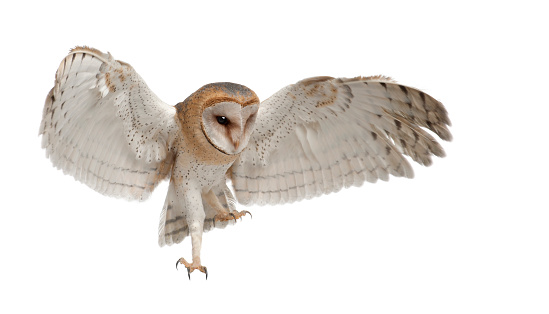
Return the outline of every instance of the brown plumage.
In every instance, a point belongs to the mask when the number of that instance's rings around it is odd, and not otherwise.
[[[232,83],[217,83],[205,85],[174,107],[164,103],[154,94],[131,66],[93,48],[77,47],[62,61],[56,75],[55,84],[46,99],[40,131],[43,147],[54,166],[101,193],[110,196],[142,200],[147,198],[161,180],[170,178],[170,183],[159,226],[159,242],[161,246],[180,242],[191,235],[193,260],[190,264],[182,258],[177,262],[185,265],[189,273],[196,269],[208,273],[200,260],[202,233],[213,228],[223,228],[248,212],[237,212],[234,204],[280,204],[302,200],[337,191],[345,187],[362,185],[366,181],[388,180],[389,175],[412,178],[413,170],[405,155],[423,165],[431,165],[431,155],[443,157],[445,152],[432,134],[444,140],[451,140],[448,113],[440,102],[419,90],[399,84],[387,77],[379,76],[347,78],[313,77],[285,87],[260,104],[257,95],[247,87]],[[226,184],[231,180],[236,198]]]

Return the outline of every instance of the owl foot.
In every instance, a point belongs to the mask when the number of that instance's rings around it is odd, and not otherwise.
[[[240,218],[245,215],[248,214],[252,217],[252,214],[248,211],[235,212],[231,212],[230,213],[224,212],[218,214],[214,216],[213,222],[215,227],[215,221],[226,221],[234,219],[235,221],[236,222],[238,218]]]
[[[196,269],[206,274],[206,281],[208,277],[207,267],[200,265],[200,263],[195,264],[194,261],[192,264],[187,262],[184,258],[180,258],[176,263],[176,269],[178,268],[178,264],[183,264],[186,268],[188,273],[188,277],[190,281],[190,273],[191,273]]]

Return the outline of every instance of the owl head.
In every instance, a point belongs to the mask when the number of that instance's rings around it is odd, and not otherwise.
[[[200,109],[197,113],[201,113],[200,120],[200,129],[203,134],[211,145],[224,154],[231,155],[239,154],[247,145],[254,128],[259,105],[259,100],[256,94],[251,90],[245,86],[232,83],[225,82],[221,83],[214,83],[203,86],[185,100],[181,105],[182,109]]]

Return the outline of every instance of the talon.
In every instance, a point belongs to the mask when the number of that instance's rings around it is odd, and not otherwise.
[[[252,214],[248,211],[243,211],[245,214],[249,214],[251,218],[253,218]]]
[[[229,213],[229,215],[231,215],[234,219],[236,223],[237,219],[236,216],[232,213]]]
[[[190,275],[193,271],[197,269],[206,274],[206,280],[208,276],[207,269],[205,266],[200,265],[200,263],[188,263],[184,258],[180,258],[176,263],[176,269],[178,269],[178,265],[181,264],[182,264],[186,267],[189,280],[191,279]]]

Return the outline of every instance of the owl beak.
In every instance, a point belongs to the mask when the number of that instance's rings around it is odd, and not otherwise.
[[[232,137],[232,142],[234,147],[234,151],[235,153],[240,151],[239,148],[239,147],[241,143],[242,138],[244,135],[244,131],[242,126],[241,126],[237,136]]]

